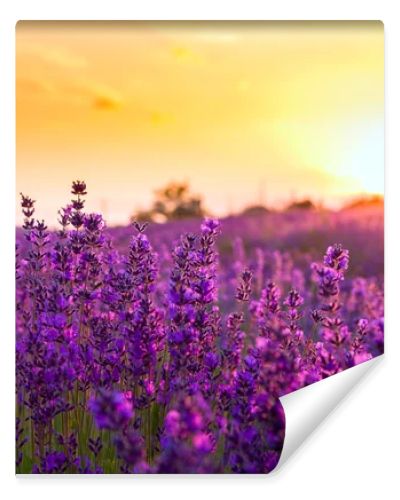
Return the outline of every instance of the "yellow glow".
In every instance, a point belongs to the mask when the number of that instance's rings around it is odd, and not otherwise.
[[[89,188],[88,209],[97,210],[106,205],[110,223],[125,222],[132,211],[149,203],[155,190],[172,180],[188,180],[194,191],[203,195],[209,208],[219,215],[259,201],[259,191],[265,192],[265,203],[281,203],[293,196],[309,196],[332,205],[344,197],[366,192],[383,193],[383,110],[384,88],[383,26],[377,22],[305,23],[211,23],[125,22],[121,23],[53,22],[19,22],[16,31],[17,145],[17,189],[38,200],[38,214],[54,224],[57,208],[69,200],[68,189],[71,179],[84,178]]]

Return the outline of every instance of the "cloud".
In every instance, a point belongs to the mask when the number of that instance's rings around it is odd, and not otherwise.
[[[82,91],[91,99],[94,109],[101,111],[111,111],[119,109],[121,106],[123,101],[119,93],[114,89],[106,85],[95,82],[89,82],[82,83]]]
[[[40,79],[24,78],[18,78],[16,81],[17,90],[25,93],[42,94],[47,94],[54,93],[55,89],[53,84],[43,79],[39,80]]]
[[[83,68],[87,66],[87,60],[82,56],[74,53],[68,49],[61,47],[49,47],[41,45],[36,45],[31,48],[35,53],[39,57],[44,61],[51,64],[70,69],[76,69]]]
[[[88,104],[94,109],[102,111],[109,111],[118,109],[122,106],[123,100],[120,94],[113,88],[107,85],[92,80],[84,79],[77,79],[63,87],[63,93],[70,96],[75,99],[84,104]]]
[[[107,111],[114,110],[119,108],[121,103],[113,97],[112,96],[104,95],[99,95],[94,98],[93,102],[93,106],[95,109]]]
[[[60,84],[60,82],[50,81],[44,78],[21,77],[16,79],[17,96],[26,96],[47,99],[51,98],[61,99],[65,102],[72,104],[88,106],[97,110],[106,111],[115,110],[121,107],[123,101],[119,93],[114,89],[106,85],[96,82],[84,79],[74,80],[69,83]]]

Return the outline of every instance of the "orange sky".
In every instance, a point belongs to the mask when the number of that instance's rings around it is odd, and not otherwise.
[[[155,190],[172,180],[189,182],[195,192],[202,195],[209,209],[220,215],[263,200],[268,204],[283,203],[292,197],[308,196],[332,205],[349,196],[360,193],[383,193],[383,119],[384,79],[383,26],[380,22],[316,23],[186,23],[124,22],[120,23],[56,22],[19,22],[16,31],[17,153],[17,192],[22,191],[37,200],[37,215],[54,224],[58,207],[68,202],[70,181],[79,177],[88,183],[88,210],[103,210],[110,223],[125,223],[134,209],[148,207]]]

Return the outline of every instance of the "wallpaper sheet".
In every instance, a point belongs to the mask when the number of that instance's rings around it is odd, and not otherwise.
[[[341,398],[384,349],[384,286],[383,203],[384,177],[384,34],[381,22],[195,22],[139,21],[109,22],[23,21],[16,26],[17,191],[16,196],[16,473],[21,474],[255,474],[272,472],[280,461],[283,448],[287,457]]]

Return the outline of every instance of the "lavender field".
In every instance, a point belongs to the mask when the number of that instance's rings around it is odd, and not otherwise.
[[[127,227],[107,228],[101,214],[85,214],[86,184],[77,180],[72,187],[72,201],[59,211],[59,229],[50,231],[44,222],[35,220],[35,201],[22,194],[21,203],[25,221],[22,229],[17,229],[16,352],[16,469],[17,473],[269,473],[278,463],[284,440],[285,418],[278,398],[383,353],[384,317],[383,273],[383,207],[378,206],[340,211],[300,210],[232,216],[219,221],[213,218],[184,220],[155,224],[136,222]]]

